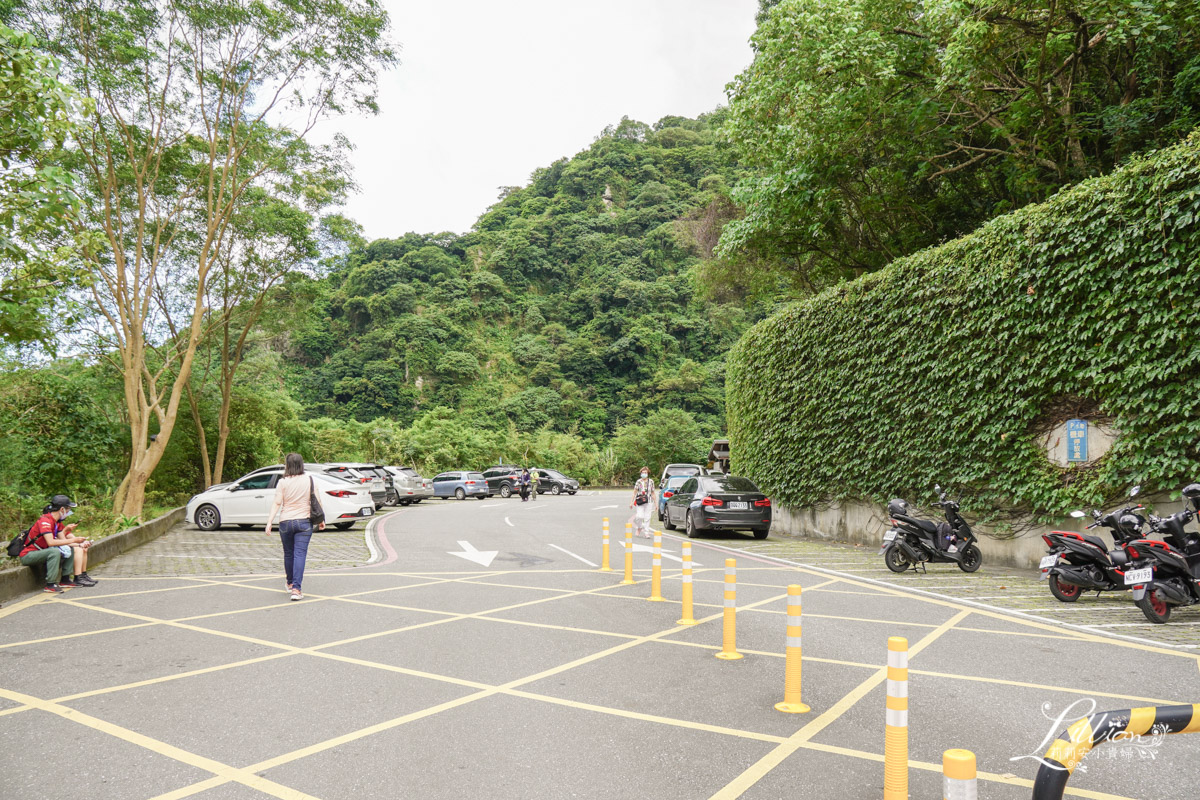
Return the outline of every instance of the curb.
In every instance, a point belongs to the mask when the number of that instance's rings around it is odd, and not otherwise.
[[[96,541],[89,550],[89,567],[101,564],[140,545],[159,537],[183,518],[186,508],[179,507],[153,520]],[[39,590],[42,584],[31,568],[19,564],[0,570],[0,602],[5,602],[23,594]]]

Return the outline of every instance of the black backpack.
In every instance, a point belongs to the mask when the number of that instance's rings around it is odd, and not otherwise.
[[[18,533],[10,542],[7,547],[7,555],[12,558],[17,558],[26,545],[29,534],[32,533],[33,525],[27,531]]]

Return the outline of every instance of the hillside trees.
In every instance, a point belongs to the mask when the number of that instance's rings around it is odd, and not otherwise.
[[[786,278],[797,290],[809,290],[881,267],[893,259],[972,229],[993,216],[1048,197],[1063,186],[1110,170],[1130,154],[1176,142],[1200,122],[1200,6],[1168,0],[983,0],[971,4],[951,0],[784,0],[762,4],[753,64],[730,85],[731,104],[727,134],[738,155],[758,171],[739,182],[732,195],[745,214],[724,227],[718,255],[758,254],[763,268]]]
[[[173,0],[83,0],[44,0],[21,8],[20,19],[62,61],[73,85],[96,102],[85,127],[74,137],[73,164],[84,181],[85,225],[102,231],[103,245],[87,253],[101,351],[121,375],[132,447],[128,470],[114,498],[114,509],[128,516],[140,515],[146,487],[170,440],[205,324],[208,282],[219,261],[236,216],[254,190],[282,174],[317,121],[350,108],[372,110],[376,70],[395,61],[386,37],[387,15],[372,3],[353,0],[293,0],[249,4],[228,0],[197,4]],[[179,336],[170,336],[154,302],[157,291],[179,287],[172,304],[183,313]],[[295,128],[275,122],[285,112]]]

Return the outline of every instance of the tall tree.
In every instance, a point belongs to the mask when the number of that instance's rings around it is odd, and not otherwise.
[[[47,311],[79,272],[72,241],[65,238],[78,211],[71,175],[56,164],[57,156],[76,126],[85,106],[78,94],[60,80],[57,62],[38,51],[36,38],[0,24],[0,337],[13,344],[48,338]]]
[[[96,102],[89,124],[75,139],[78,167],[86,178],[87,222],[102,231],[105,247],[91,250],[92,301],[106,327],[105,345],[122,377],[132,445],[128,470],[114,497],[114,510],[132,517],[141,514],[147,482],[160,461],[175,425],[205,325],[210,278],[219,264],[239,213],[255,198],[255,189],[281,179],[290,165],[289,153],[304,142],[319,121],[349,108],[376,111],[373,93],[378,70],[396,61],[387,37],[387,14],[375,0],[46,0],[25,8],[25,22],[63,62],[74,85]],[[182,305],[187,311],[178,337],[171,337],[155,298],[161,287],[188,287]]]

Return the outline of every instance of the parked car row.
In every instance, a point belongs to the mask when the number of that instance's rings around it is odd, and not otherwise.
[[[517,465],[497,465],[478,472],[457,470],[441,473],[433,479],[435,496],[462,499],[469,497],[485,498],[493,495],[508,498],[519,493],[519,480],[525,468]],[[536,468],[539,474],[538,494],[576,494],[580,488],[578,480],[571,478],[556,470],[544,468]]]

